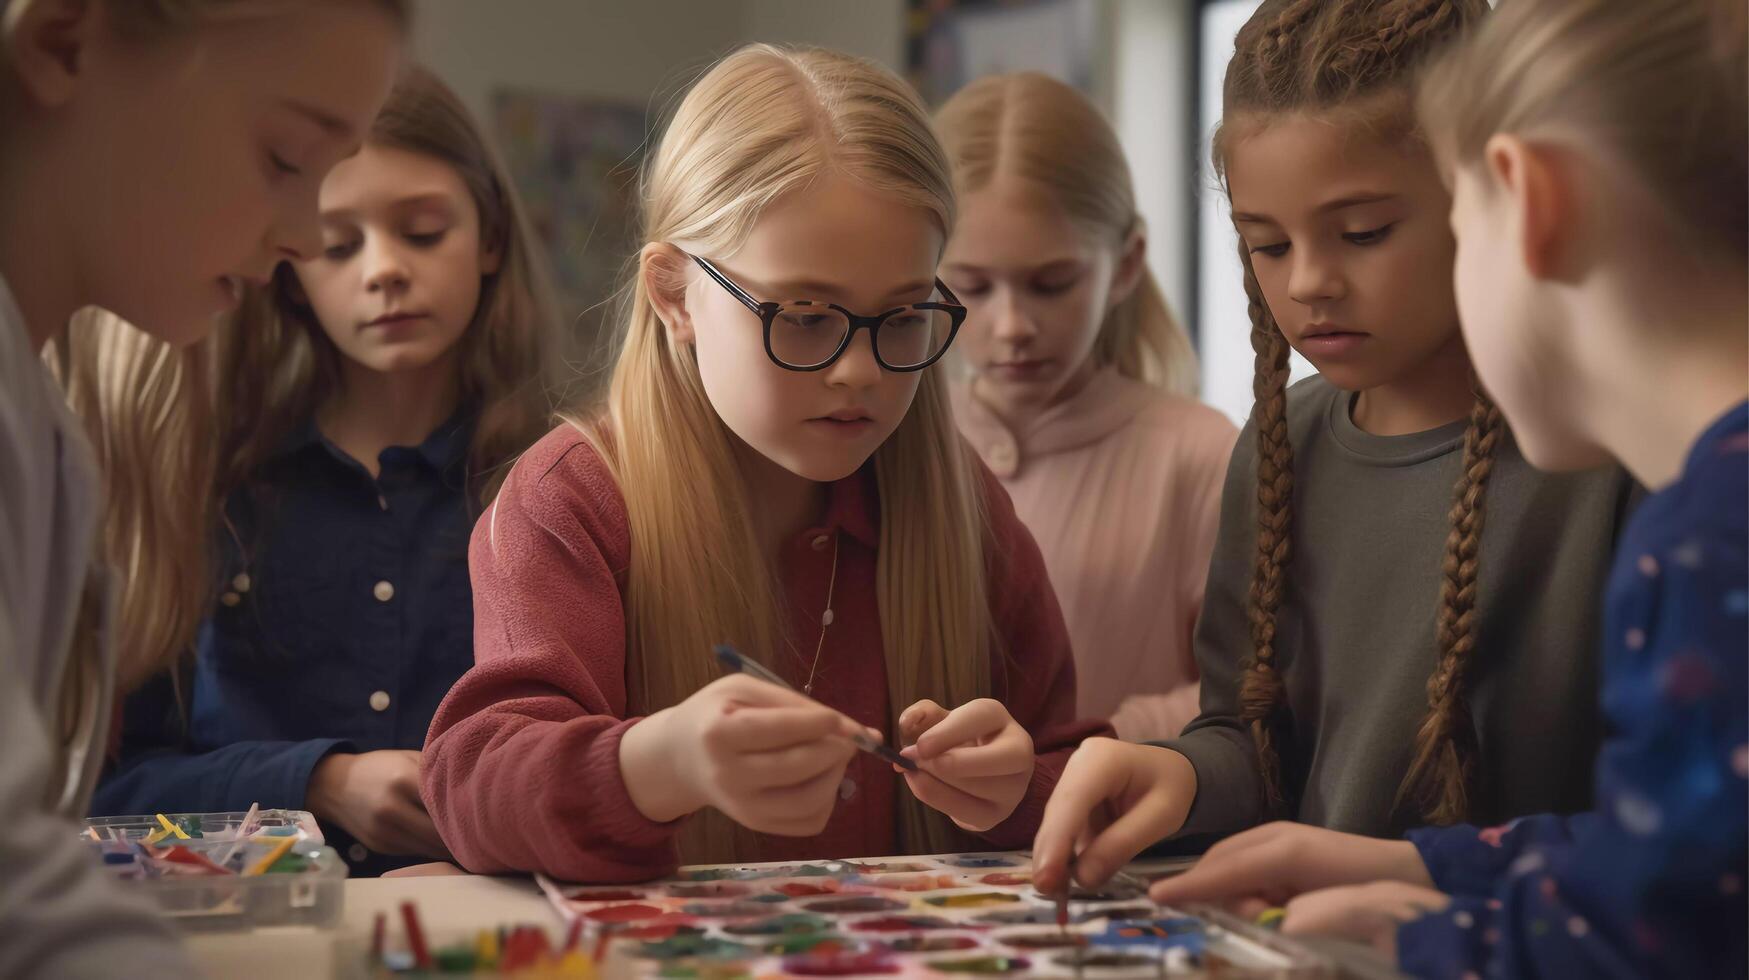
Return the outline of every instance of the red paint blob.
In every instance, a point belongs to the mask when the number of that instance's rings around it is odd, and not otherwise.
[[[842,887],[837,880],[827,879],[819,883],[788,882],[777,886],[773,890],[791,897],[812,897],[839,893]]]
[[[1032,880],[1031,874],[1026,873],[999,872],[986,875],[979,880],[984,884],[998,886],[1018,886],[1030,884]]]
[[[953,928],[953,923],[943,918],[932,916],[886,916],[857,922],[851,927],[858,931],[881,932],[911,932],[932,929]]]
[[[612,905],[585,913],[586,917],[594,921],[612,923],[622,923],[646,920],[660,917],[664,914],[662,909],[644,904]]]
[[[683,916],[663,916],[662,918],[641,923],[637,925],[612,930],[611,933],[604,933],[604,937],[624,938],[648,941],[656,941],[670,938],[680,934],[702,935],[704,930],[692,924],[693,920]]]

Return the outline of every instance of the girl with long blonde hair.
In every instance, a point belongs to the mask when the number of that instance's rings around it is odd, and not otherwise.
[[[555,325],[538,252],[505,170],[455,94],[430,72],[413,66],[403,74],[357,156],[338,165],[320,188],[321,248],[280,265],[271,284],[251,294],[217,344],[214,397],[219,465],[208,471],[221,512],[199,535],[218,558],[206,579],[136,582],[138,589],[194,591],[208,602],[193,656],[174,659],[127,702],[120,751],[92,803],[98,813],[214,812],[261,806],[311,810],[359,876],[447,854],[417,795],[419,751],[436,704],[473,661],[466,537],[513,458],[547,430],[551,418],[543,372]]]
[[[1077,659],[1080,714],[1110,719],[1120,738],[1174,737],[1198,712],[1197,672],[1191,646],[1219,516],[1221,482],[1237,431],[1223,415],[1195,400],[1196,357],[1146,265],[1147,238],[1139,216],[1130,170],[1114,130],[1087,98],[1063,83],[1041,74],[1019,73],[981,78],[953,96],[937,113],[937,124],[954,169],[961,214],[941,274],[971,310],[957,347],[971,378],[954,386],[955,413],[964,433],[1013,498],[1017,511],[1039,542],[1068,623]]]
[[[315,248],[314,196],[325,172],[352,152],[390,88],[405,29],[403,2],[348,0],[297,4],[203,0],[0,1],[0,671],[0,819],[8,829],[0,843],[0,976],[183,977],[195,972],[162,922],[115,886],[77,836],[107,739],[117,667],[110,571],[126,581],[142,569],[112,559],[102,515],[106,480],[112,478],[58,389],[90,339],[68,327],[76,311],[98,304],[139,325],[149,342],[132,348],[96,380],[112,404],[155,399],[162,353],[203,337],[216,316],[234,306],[243,281],[265,278],[283,253]],[[151,557],[177,525],[156,499],[138,510]],[[203,448],[180,431],[152,448],[170,463],[187,465]],[[45,353],[57,364],[59,377],[44,371]]]
[[[472,539],[478,665],[458,683],[435,718],[426,750],[424,796],[452,852],[471,871],[538,870],[581,881],[654,878],[686,861],[771,860],[950,850],[971,839],[1006,848],[1028,841],[1059,766],[1088,727],[1073,724],[1074,674],[1065,631],[1038,552],[1001,491],[957,437],[938,362],[965,313],[934,275],[955,214],[949,167],[915,93],[885,69],[841,54],[753,45],[726,57],[692,87],[668,125],[642,179],[644,245],[632,279],[623,347],[605,406],[577,414],[521,459]],[[728,642],[787,680],[793,691],[742,675],[719,678],[712,646]],[[857,733],[902,744],[912,773],[853,750]]]

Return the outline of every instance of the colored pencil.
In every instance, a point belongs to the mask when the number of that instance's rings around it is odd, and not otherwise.
[[[411,901],[403,901],[401,907],[403,920],[408,936],[409,945],[417,967],[422,970],[430,970],[433,964],[416,909]]]
[[[296,842],[296,838],[286,837],[279,840],[260,861],[244,872],[242,876],[256,876],[266,873]]]

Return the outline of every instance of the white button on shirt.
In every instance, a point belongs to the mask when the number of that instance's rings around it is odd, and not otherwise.
[[[369,698],[370,707],[375,711],[380,712],[386,711],[389,707],[391,703],[391,696],[385,691],[379,690],[372,693]]]
[[[393,598],[395,590],[393,584],[385,580],[379,582],[374,586],[373,593],[376,599],[382,602],[387,603]]]
[[[348,859],[355,863],[361,863],[368,859],[369,855],[368,849],[363,845],[359,843],[354,843],[348,848],[347,855]]]

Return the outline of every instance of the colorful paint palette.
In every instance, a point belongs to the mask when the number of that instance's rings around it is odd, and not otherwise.
[[[1193,916],[1153,905],[1131,888],[1073,894],[1068,927],[1058,927],[1055,903],[1035,892],[1026,854],[1004,853],[686,869],[673,880],[632,887],[563,887],[543,880],[543,886],[568,921],[582,921],[590,948],[603,947],[605,975],[635,977],[1029,976],[1102,978],[1218,975],[1225,980],[1287,976],[1317,980],[1336,976],[1332,965],[1282,937],[1203,909]]]

